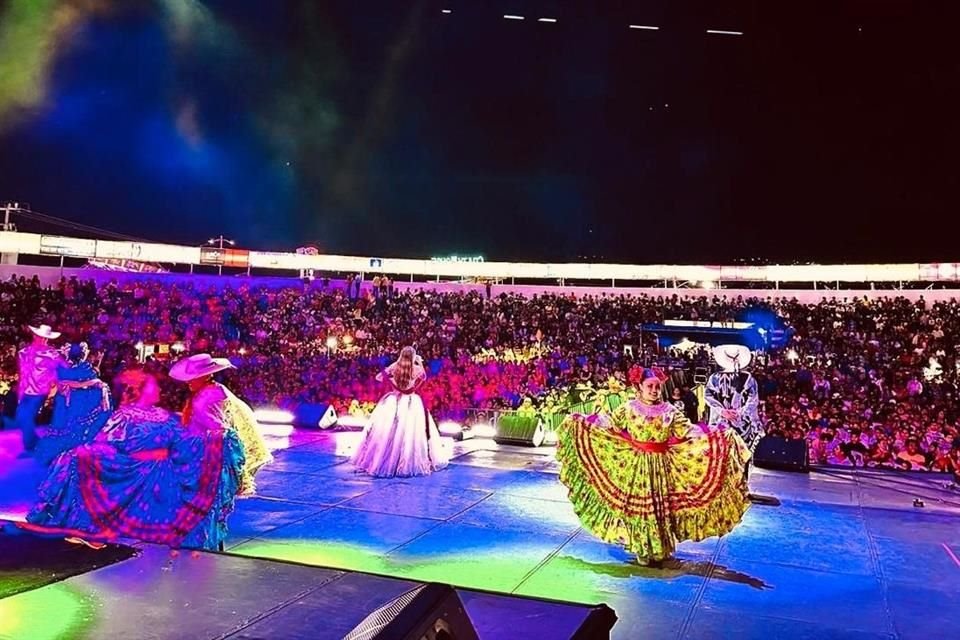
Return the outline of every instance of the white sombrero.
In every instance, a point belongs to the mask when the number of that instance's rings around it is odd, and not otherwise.
[[[752,359],[752,354],[749,348],[743,345],[721,345],[713,347],[713,353],[715,361],[724,371],[736,371],[748,367]]]
[[[54,340],[58,338],[62,335],[60,332],[54,331],[49,325],[43,324],[38,327],[28,326],[31,332],[40,337],[50,340]]]
[[[214,358],[209,355],[204,353],[195,355],[182,359],[174,364],[169,371],[169,376],[175,380],[186,382],[211,375],[220,371],[235,368],[233,364],[226,358]]]

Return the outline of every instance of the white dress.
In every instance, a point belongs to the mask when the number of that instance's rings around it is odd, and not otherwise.
[[[443,443],[436,424],[421,398],[415,390],[426,376],[422,366],[415,365],[413,379],[405,389],[398,388],[393,378],[393,364],[386,372],[394,389],[382,398],[372,413],[363,434],[363,439],[351,460],[360,470],[377,477],[403,477],[427,475],[448,465],[450,455],[449,448]],[[378,380],[384,379],[380,374]]]

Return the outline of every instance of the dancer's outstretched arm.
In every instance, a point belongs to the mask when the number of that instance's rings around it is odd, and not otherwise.
[[[700,426],[691,422],[682,411],[678,410],[674,412],[671,425],[671,432],[673,437],[681,439],[689,437],[692,430],[701,431]]]
[[[383,382],[387,380],[392,378],[393,373],[395,369],[395,363],[390,365],[383,370],[377,374],[376,379],[379,382]]]

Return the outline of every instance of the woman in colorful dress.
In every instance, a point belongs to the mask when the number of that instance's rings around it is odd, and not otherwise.
[[[393,389],[378,402],[364,431],[362,442],[352,458],[352,463],[360,470],[377,477],[403,477],[427,475],[448,465],[450,454],[442,442],[439,431],[423,400],[416,392],[427,376],[422,361],[412,347],[404,347],[397,361],[376,376],[379,382],[389,381]]]
[[[161,394],[156,378],[141,371],[127,371],[117,377],[115,393],[121,403],[94,441],[59,455],[39,490],[39,500],[27,516],[26,528],[43,533],[64,535],[73,541],[95,546],[105,541],[126,538],[178,547],[214,550],[221,548],[238,489],[244,460],[242,446],[233,431],[221,429],[184,429],[174,414],[156,406]]]
[[[202,430],[223,429],[235,431],[243,445],[245,460],[241,482],[241,496],[255,495],[255,476],[258,470],[274,459],[258,429],[258,423],[251,407],[237,397],[227,388],[214,380],[214,374],[234,367],[227,358],[213,358],[208,354],[198,354],[178,361],[170,370],[170,377],[188,384],[191,395],[183,414],[183,422],[191,428]]]
[[[639,565],[656,565],[671,556],[679,542],[728,534],[741,519],[749,505],[743,467],[751,455],[742,440],[732,429],[704,429],[691,423],[674,406],[661,400],[661,388],[666,377],[659,369],[635,368],[630,375],[630,382],[638,387],[637,399],[625,402],[610,414],[601,413],[588,417],[573,415],[560,427],[557,458],[561,465],[560,479],[567,487],[575,510],[584,526],[605,542],[619,543],[635,554]]]
[[[39,440],[34,456],[43,466],[48,466],[61,453],[84,443],[92,441],[102,428],[110,415],[111,401],[108,385],[99,379],[97,371],[88,360],[89,350],[87,343],[68,344],[64,351],[66,362],[57,367],[57,393],[55,397],[51,424],[44,437]]]

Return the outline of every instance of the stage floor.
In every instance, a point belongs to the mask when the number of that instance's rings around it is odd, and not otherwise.
[[[741,526],[724,539],[682,544],[675,560],[662,570],[629,565],[630,556],[617,547],[601,543],[582,530],[557,479],[551,450],[499,447],[488,441],[475,440],[457,444],[457,456],[449,468],[426,478],[382,480],[357,475],[345,460],[358,440],[358,433],[297,432],[277,440],[276,462],[258,475],[259,496],[241,501],[232,519],[228,553],[381,574],[406,580],[447,582],[465,588],[591,604],[606,602],[621,618],[614,630],[614,638],[923,638],[951,636],[960,601],[960,494],[943,488],[943,476],[825,470],[806,475],[756,470],[751,479],[753,491],[781,498],[782,507],[752,506]],[[21,518],[41,472],[28,460],[16,460],[10,433],[0,435],[0,517]],[[0,600],[0,619],[45,606],[56,608],[57,585]],[[913,507],[915,496],[924,500],[925,508]]]

